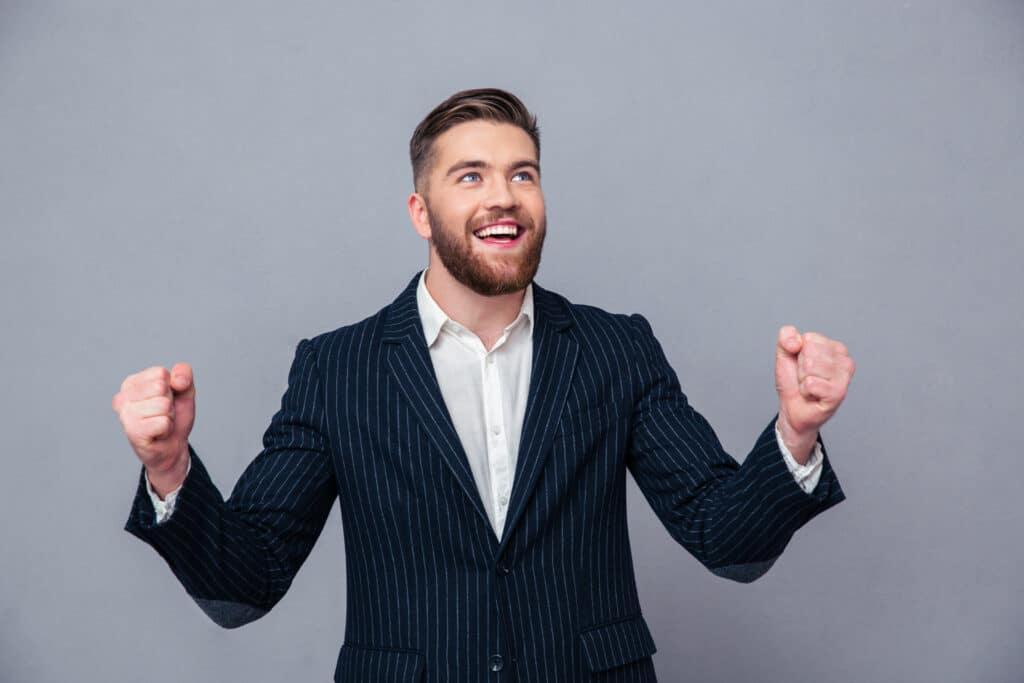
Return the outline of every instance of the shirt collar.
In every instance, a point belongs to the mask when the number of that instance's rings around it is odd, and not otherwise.
[[[428,348],[434,344],[442,329],[446,323],[456,324],[444,312],[429,293],[425,284],[425,280],[427,269],[423,269],[416,292],[418,310]],[[505,328],[507,332],[524,317],[532,323],[534,314],[532,283],[527,286],[520,312],[516,319]]]

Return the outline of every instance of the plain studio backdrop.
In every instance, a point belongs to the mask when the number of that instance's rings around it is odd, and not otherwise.
[[[409,224],[404,203],[411,187],[406,145],[416,123],[449,93],[469,87],[500,86],[519,94],[540,117],[549,235],[537,281],[577,302],[648,316],[692,403],[711,421],[728,450],[741,460],[777,407],[772,374],[776,331],[787,322],[846,341],[859,367],[847,401],[822,434],[848,499],[801,529],[769,574],[747,586],[714,577],[672,540],[629,480],[631,534],[642,603],[658,647],[654,660],[662,681],[1022,681],[1024,614],[1020,447],[1024,158],[1024,6],[1017,2],[524,2],[498,5],[458,2],[2,2],[0,6],[0,205],[4,467],[0,487],[0,681],[328,681],[344,631],[346,596],[343,541],[337,509],[289,593],[268,616],[239,630],[223,631],[198,610],[156,552],[123,531],[140,469],[109,402],[127,373],[184,360],[196,368],[198,416],[191,439],[225,496],[252,457],[279,402],[298,340],[362,319],[388,303],[426,262],[426,246]]]

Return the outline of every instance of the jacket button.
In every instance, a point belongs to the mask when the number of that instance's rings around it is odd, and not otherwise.
[[[505,563],[502,562],[497,565],[496,569],[498,576],[508,576],[511,572],[511,568]]]
[[[504,666],[504,662],[502,656],[495,654],[490,657],[489,662],[489,667],[491,672],[500,672]]]

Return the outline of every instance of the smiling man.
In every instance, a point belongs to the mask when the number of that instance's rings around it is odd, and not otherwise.
[[[428,268],[414,276],[396,300],[366,320],[299,341],[282,404],[263,436],[263,448],[224,502],[188,439],[195,418],[195,388],[189,364],[149,368],[126,378],[112,404],[144,469],[126,528],[161,553],[194,601],[218,624],[233,628],[265,615],[282,597],[315,542],[336,499],[342,511],[348,589],[346,631],[334,675],[336,681],[654,681],[654,646],[637,594],[627,529],[625,479],[629,471],[672,537],[717,576],[751,582],[768,570],[800,526],[844,498],[818,432],[842,402],[855,367],[842,343],[783,326],[774,352],[778,407],[741,466],[725,452],[708,423],[691,407],[646,320],[640,315],[615,314],[573,302],[534,283],[546,231],[536,120],[515,96],[497,89],[458,92],[433,110],[414,131],[410,146],[415,191],[407,202],[413,227],[430,244]]]

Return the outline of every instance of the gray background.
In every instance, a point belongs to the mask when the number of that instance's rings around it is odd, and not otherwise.
[[[196,368],[198,415],[192,440],[225,495],[252,456],[279,401],[297,340],[371,315],[395,296],[427,258],[403,208],[411,184],[405,147],[415,123],[442,98],[459,89],[493,84],[517,92],[540,116],[550,232],[538,281],[578,302],[648,315],[690,397],[740,460],[776,408],[772,374],[775,330],[787,322],[843,339],[860,365],[847,401],[823,434],[849,500],[801,530],[768,576],[746,586],[715,578],[672,542],[630,481],[631,525],[642,601],[659,650],[654,660],[663,681],[1024,681],[1019,442],[1022,314],[1020,201],[1024,180],[1024,5],[1014,2],[573,3],[225,2],[16,2],[0,1],[0,202],[4,471],[0,483],[0,681],[328,680],[343,635],[345,606],[343,545],[337,511],[286,598],[265,618],[238,631],[221,631],[189,600],[157,554],[122,530],[140,470],[109,403],[124,376],[150,365],[188,360]]]

